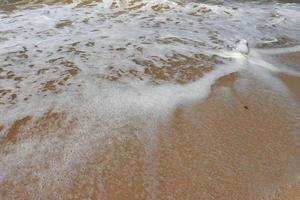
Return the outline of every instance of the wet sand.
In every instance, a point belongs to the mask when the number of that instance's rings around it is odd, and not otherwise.
[[[284,54],[279,56],[280,59],[285,63],[294,67],[298,69],[300,69],[300,52],[293,52],[295,53]]]
[[[293,92],[296,97],[300,102],[300,78],[298,77],[293,76],[284,74],[281,74],[280,77]],[[283,63],[284,63],[300,71],[300,52],[294,52],[296,53],[284,54],[278,57],[281,59]]]
[[[289,193],[288,188],[292,188],[291,196],[283,199],[294,199],[299,197],[299,182],[290,183],[291,179],[299,176],[299,147],[295,144],[293,136],[289,135],[291,124],[281,118],[287,113],[277,108],[275,101],[265,101],[269,97],[256,93],[253,89],[249,95],[238,94],[233,87],[221,87],[215,88],[211,96],[204,103],[193,105],[188,105],[178,109],[174,114],[173,119],[161,135],[163,145],[160,145],[162,152],[160,157],[163,174],[167,174],[166,180],[162,181],[162,186],[165,190],[162,200],[173,195],[178,199],[280,199],[283,193]]]
[[[298,100],[299,102],[300,100],[300,78],[298,77],[282,74],[281,76],[280,74],[280,77],[290,89],[291,91],[292,89],[293,93]]]
[[[169,120],[162,122],[157,132],[153,135],[142,138],[130,132],[126,132],[121,137],[111,138],[107,150],[110,154],[106,158],[104,170],[91,182],[88,187],[93,187],[97,186],[101,199],[252,199],[293,200],[300,197],[300,183],[299,179],[300,153],[298,138],[291,134],[294,121],[283,117],[289,115],[286,110],[279,108],[281,103],[268,94],[261,94],[255,87],[261,87],[258,83],[245,93],[241,93],[235,88],[240,75],[235,73],[220,79],[215,85],[209,98],[203,102],[196,102],[178,107]],[[88,170],[77,177],[76,186],[72,187],[72,193],[80,196],[80,198],[86,197],[86,189],[82,188],[80,183],[96,174],[94,170]],[[282,79],[296,95],[299,91],[298,78],[285,75],[281,75]],[[93,163],[90,167],[95,170],[97,163]],[[100,198],[96,193],[94,199]]]
[[[179,105],[169,118],[160,122],[157,130],[153,132],[145,132],[136,128],[135,124],[140,123],[138,119],[131,119],[132,123],[102,138],[89,156],[74,166],[72,170],[64,176],[50,179],[44,183],[33,174],[49,169],[50,166],[43,161],[38,161],[38,165],[33,165],[26,175],[16,182],[8,181],[2,181],[0,192],[1,199],[33,199],[37,190],[42,191],[43,199],[177,199],[217,199],[232,200],[237,199],[294,200],[300,198],[300,144],[299,133],[295,132],[296,119],[282,106],[282,102],[268,92],[262,93],[258,88],[264,87],[260,81],[248,74],[233,73],[222,78],[213,86],[211,94],[207,100]],[[73,124],[78,123],[76,119],[66,120],[67,113],[54,113],[48,112],[40,120],[34,120],[30,116],[16,121],[8,131],[7,138],[1,141],[1,145],[13,144],[18,146],[18,140],[38,134],[41,140],[45,134],[62,131],[61,137],[67,137],[72,134]],[[278,75],[299,100],[300,82],[299,77],[284,75]],[[244,75],[249,78],[247,91],[239,90],[239,84]],[[60,184],[59,179],[68,179],[67,183]],[[59,159],[60,152],[56,153],[52,159]],[[0,149],[3,155],[6,150]]]
[[[177,3],[168,0],[96,1],[88,0],[84,1],[56,0],[37,1],[19,0],[10,2],[0,9],[0,80],[0,200],[21,199],[36,199],[149,200],[165,199],[244,200],[300,200],[300,80],[290,68],[299,69],[300,59],[299,52],[273,56],[278,52],[298,51],[298,45],[299,38],[300,17],[298,4],[230,2],[217,3],[181,1]],[[277,58],[285,65],[277,66]],[[42,2],[54,6],[40,6]],[[277,73],[283,71],[289,74]]]
[[[300,197],[299,167],[300,163],[300,150],[298,140],[290,133],[293,128],[293,120],[287,120],[284,116],[288,115],[285,110],[278,108],[279,103],[266,94],[260,94],[253,88],[245,94],[238,93],[234,86],[239,74],[232,74],[219,80],[214,87],[212,93],[208,99],[203,102],[196,102],[191,104],[179,106],[168,121],[161,123],[158,132],[150,136],[139,137],[132,132],[125,131],[121,136],[109,138],[107,149],[99,156],[102,160],[92,162],[75,180],[71,190],[75,194],[80,198],[105,199],[236,199],[294,200]],[[96,166],[104,163],[104,169],[97,171]],[[88,195],[89,190],[94,192],[92,196]],[[85,182],[92,177],[93,180]]]

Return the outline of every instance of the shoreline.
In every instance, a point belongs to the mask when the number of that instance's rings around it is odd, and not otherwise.
[[[90,148],[90,152],[81,155],[69,172],[55,172],[55,166],[50,165],[52,160],[63,160],[64,152],[54,151],[53,158],[38,160],[36,164],[29,161],[25,165],[38,173],[58,173],[58,177],[49,177],[42,181],[27,169],[26,175],[18,180],[4,180],[0,192],[0,196],[13,195],[17,198],[31,198],[33,194],[29,192],[43,184],[41,191],[43,197],[54,198],[58,196],[64,199],[157,199],[240,199],[293,200],[300,196],[300,158],[299,139],[297,119],[292,111],[288,101],[284,101],[287,97],[274,90],[251,74],[236,72],[221,78],[213,85],[211,93],[205,101],[180,104],[168,119],[158,122],[158,128],[149,131],[145,128],[148,124],[133,117],[130,122],[119,129],[111,130],[112,133],[97,139]],[[12,127],[7,141],[2,141],[1,154],[13,154],[14,150],[4,147],[11,145],[17,148],[22,139],[39,135],[41,142],[44,135],[54,132],[61,132],[61,139],[66,139],[76,128],[77,119],[67,120],[68,113],[53,113],[49,112],[36,121],[29,117],[16,121]],[[297,98],[289,100],[300,104],[300,78],[283,74],[278,74],[271,77],[282,81]],[[246,89],[240,88],[241,83]],[[298,64],[298,59],[292,65]],[[66,182],[59,180],[66,178]]]
[[[299,153],[298,145],[294,143],[292,135],[285,134],[292,131],[290,122],[281,119],[288,113],[277,107],[273,100],[267,103],[268,95],[259,94],[253,89],[245,96],[233,88],[234,78],[230,76],[220,80],[221,85],[225,82],[227,86],[217,86],[207,100],[198,105],[189,105],[184,108],[179,108],[174,115],[169,132],[167,138],[162,134],[162,139],[166,144],[162,145],[163,165],[164,173],[169,174],[168,178],[179,181],[166,187],[168,196],[172,195],[172,191],[179,191],[176,199],[185,199],[189,195],[193,194],[192,199],[278,199],[285,194],[284,199],[295,199],[299,194],[300,182],[290,183],[289,178],[299,175],[299,171],[289,177],[285,177],[289,167],[296,170],[299,165]],[[298,157],[294,163],[283,159],[292,155]],[[189,177],[184,183],[180,181],[182,177]],[[177,184],[183,186],[183,188],[177,188]],[[169,168],[175,171],[168,173]],[[291,191],[284,189],[292,187]],[[193,188],[185,185],[193,185]],[[192,184],[190,180],[196,181]],[[185,163],[183,167],[180,163]],[[168,184],[168,180],[163,183]],[[189,191],[187,195],[184,191]],[[177,173],[177,177],[173,178]]]

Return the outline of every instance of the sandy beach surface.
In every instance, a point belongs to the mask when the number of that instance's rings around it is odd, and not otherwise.
[[[65,178],[70,179],[67,186],[52,185],[48,183],[42,187],[33,173],[47,169],[49,164],[41,162],[37,165],[32,166],[34,170],[30,172],[16,184],[6,181],[1,184],[1,196],[5,199],[9,196],[19,199],[29,199],[34,191],[28,190],[30,186],[37,187],[44,192],[44,198],[81,199],[247,199],[292,200],[300,198],[300,184],[299,180],[300,166],[300,138],[296,119],[286,105],[282,105],[281,94],[273,91],[259,79],[246,72],[229,74],[221,78],[214,84],[212,92],[206,100],[179,105],[170,115],[168,119],[161,120],[153,132],[139,135],[145,125],[137,119],[133,118],[129,124],[101,139],[97,145],[102,147],[94,151],[85,161],[75,166],[71,173],[56,179]],[[71,134],[75,120],[66,121],[66,117],[69,113],[49,113],[34,121],[31,117],[26,117],[17,121],[11,126],[5,139],[1,141],[1,152],[3,156],[3,146],[11,143],[15,143],[23,137],[31,137],[35,134],[50,134],[60,129],[66,134]],[[287,75],[278,75],[278,81],[282,80],[299,103],[300,78]],[[239,90],[239,84],[247,85],[247,90]]]
[[[73,6],[64,1],[64,5],[41,6],[18,11],[15,4],[7,11],[0,12],[0,199],[7,200],[17,199],[24,200],[30,199],[149,200],[295,200],[300,199],[300,60],[299,31],[300,19],[299,4],[273,3],[268,4],[244,3],[224,4],[164,1],[138,1],[128,1],[124,7],[124,1],[104,1],[100,3],[84,3]]]
[[[281,74],[280,77],[287,85],[293,92],[297,99],[300,100],[300,91],[299,86],[300,82],[298,77],[290,76]],[[282,60],[283,63],[293,67],[296,69],[300,69],[300,52],[294,52],[296,53],[284,54],[280,56],[279,56]]]

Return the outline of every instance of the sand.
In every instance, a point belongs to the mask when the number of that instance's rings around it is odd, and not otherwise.
[[[298,100],[299,102],[300,100],[300,90],[299,85],[300,87],[300,81],[299,77],[291,76],[283,74],[281,75],[280,76],[280,77],[293,92],[293,93]]]
[[[275,199],[281,196],[281,191],[292,186],[298,195],[299,183],[290,184],[289,179],[294,176],[292,172],[299,173],[296,166],[299,166],[299,148],[294,142],[294,138],[288,135],[290,124],[281,117],[287,113],[278,109],[275,102],[266,102],[267,96],[256,94],[255,90],[251,91],[252,95],[257,95],[252,102],[251,97],[238,94],[233,87],[216,87],[208,100],[201,104],[189,105],[177,109],[172,120],[160,137],[163,145],[160,145],[161,152],[160,163],[162,174],[166,174],[165,179],[161,182],[161,186],[165,192],[162,193],[163,199],[174,195],[176,199]]]
[[[296,97],[300,102],[300,78],[298,77],[288,75],[284,74],[280,74],[280,77],[293,92]],[[279,57],[282,61],[284,63],[300,71],[300,52],[294,52],[296,53],[284,54],[279,56]]]
[[[294,53],[283,54],[278,57],[283,61],[283,62],[296,68],[300,69],[300,52],[292,52]]]
[[[40,6],[41,1],[14,1],[0,8],[1,26],[0,36],[0,109],[0,200],[54,199],[129,200],[187,199],[222,200],[300,200],[300,78],[291,68],[300,71],[300,52],[273,56],[274,52],[289,52],[299,50],[297,45],[300,22],[299,6],[295,4],[265,4],[224,2],[216,5],[207,2],[179,4],[166,0],[128,1],[128,5],[117,1],[106,0],[101,4],[94,3],[102,0],[75,1],[72,5],[60,6],[74,1],[67,0],[47,0],[42,3],[58,6]],[[276,66],[278,59],[283,65]],[[224,75],[215,82],[216,78]]]
[[[81,182],[96,174],[96,179],[86,186],[99,189],[90,197],[106,199],[251,199],[293,200],[300,197],[299,167],[300,163],[300,151],[298,139],[291,135],[293,120],[287,120],[284,116],[289,115],[287,111],[278,107],[281,102],[274,100],[272,96],[260,93],[255,87],[260,87],[259,82],[246,93],[239,92],[236,88],[236,83],[239,79],[239,74],[234,73],[220,79],[215,85],[212,93],[206,101],[179,106],[167,122],[162,122],[158,132],[150,138],[142,139],[129,132],[124,134],[121,138],[111,138],[107,150],[110,154],[109,159],[105,159],[105,169],[101,172],[95,172],[95,167],[104,161],[95,162],[90,166],[93,170],[86,170],[77,177],[75,185],[71,191],[81,197],[86,197],[87,188],[83,188]],[[299,78],[285,75],[279,75],[295,95],[299,95]],[[150,151],[144,140],[151,141]]]
[[[277,102],[266,94],[260,94],[254,87],[246,94],[239,93],[235,88],[235,82],[239,79],[238,74],[232,74],[219,80],[216,84],[210,97],[205,101],[179,106],[173,114],[170,120],[161,124],[158,132],[150,138],[142,139],[130,132],[125,132],[121,137],[111,138],[106,151],[100,156],[103,160],[95,161],[77,177],[71,190],[81,198],[122,199],[264,199],[275,200],[279,199],[290,200],[299,198],[300,192],[299,171],[300,161],[300,149],[293,136],[288,133],[292,131],[292,122],[282,117],[288,115],[284,109],[278,109]],[[95,170],[96,166],[105,163],[103,172]],[[89,177],[94,177],[93,181],[83,187]],[[151,141],[150,151],[144,140]],[[94,192],[92,196],[86,194],[90,189]]]
[[[33,173],[46,170],[50,167],[41,162],[17,182],[3,181],[0,190],[0,195],[5,199],[31,199],[37,189],[44,192],[43,199],[50,199],[56,198],[67,199],[204,199],[232,200],[236,199],[293,200],[300,198],[300,156],[299,139],[297,133],[291,134],[295,129],[296,120],[273,94],[257,89],[265,87],[260,81],[248,74],[233,73],[218,80],[212,89],[212,93],[206,101],[188,103],[178,106],[168,119],[160,122],[157,131],[143,135],[137,134],[134,125],[129,125],[120,131],[104,137],[99,142],[100,149],[94,149],[93,153],[85,160],[75,165],[72,173],[68,174],[68,184],[56,185],[46,184],[41,186]],[[8,144],[15,143],[20,139],[38,134],[41,140],[44,134],[51,134],[60,130],[67,135],[72,133],[73,123],[78,123],[75,119],[67,121],[65,116],[69,113],[53,113],[49,112],[39,119],[33,119],[29,116],[16,121],[8,131],[7,137],[1,142],[2,147]],[[279,74],[278,77],[287,85],[299,103],[300,97],[300,78],[288,75]],[[248,76],[249,86],[246,91],[238,89],[240,82],[244,76]],[[132,119],[133,123],[139,123],[137,119]]]

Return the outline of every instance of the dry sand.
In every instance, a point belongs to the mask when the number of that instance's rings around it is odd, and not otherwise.
[[[255,88],[260,86],[253,78],[254,86],[244,93],[237,90],[236,86],[239,79],[239,74],[232,74],[219,80],[215,85],[209,98],[203,102],[196,102],[185,105],[181,105],[175,110],[170,119],[161,123],[157,132],[143,137],[136,135],[133,127],[128,127],[122,132],[103,138],[101,149],[95,151],[84,164],[80,164],[76,166],[67,190],[62,191],[58,190],[56,194],[50,192],[46,198],[53,199],[55,195],[61,195],[62,199],[197,199],[211,200],[209,199],[227,200],[242,199],[293,200],[300,199],[300,184],[299,180],[300,168],[300,148],[296,136],[289,133],[293,130],[293,120],[286,116],[290,114],[279,106],[282,102],[278,101],[267,93],[263,94]],[[70,131],[70,126],[60,122],[64,120],[64,115],[57,114],[59,121],[55,119],[56,114],[47,113],[41,120],[34,122],[35,132],[40,132],[42,127],[46,127],[48,134],[51,130],[64,129]],[[14,192],[17,199],[30,199],[30,195],[26,189],[26,185],[35,185],[34,179],[28,178],[16,185],[6,182],[1,186],[0,193],[5,198],[7,193]],[[29,117],[15,123],[9,131],[8,138],[0,144],[4,146],[6,142],[15,142],[28,124],[33,123]],[[300,78],[280,74],[280,76],[300,102]],[[298,56],[295,63],[300,63]]]

